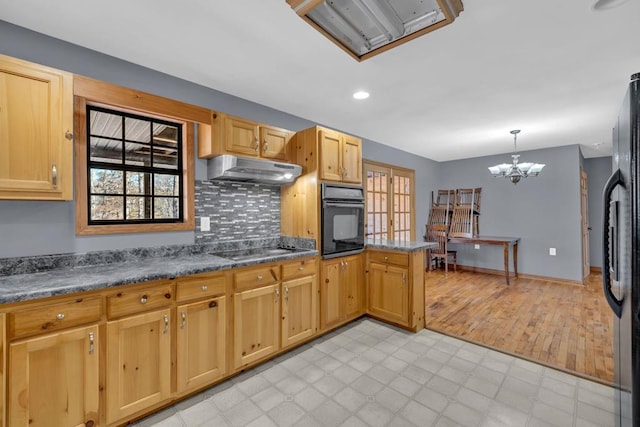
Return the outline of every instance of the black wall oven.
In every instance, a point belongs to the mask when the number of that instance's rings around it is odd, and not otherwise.
[[[321,217],[322,234],[321,245],[321,254],[324,259],[362,252],[364,248],[364,192],[362,187],[323,183],[321,187],[322,204]]]

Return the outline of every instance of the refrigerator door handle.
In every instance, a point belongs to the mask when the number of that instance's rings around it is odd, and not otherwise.
[[[610,217],[610,202],[612,193],[616,186],[623,184],[622,177],[620,170],[618,168],[610,177],[605,185],[603,193],[603,242],[602,257],[603,255],[602,271],[603,289],[605,297],[609,305],[619,319],[622,313],[622,307],[623,301],[616,298],[611,289],[611,280],[609,243]],[[617,245],[619,240],[612,235],[612,246]],[[612,233],[617,233],[617,227],[611,227]],[[618,248],[611,248],[617,255]]]

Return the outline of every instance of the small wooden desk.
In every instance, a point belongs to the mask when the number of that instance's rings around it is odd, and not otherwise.
[[[479,244],[503,246],[504,256],[504,263],[505,277],[507,285],[510,285],[509,276],[509,247],[511,247],[513,251],[513,260],[515,277],[518,277],[517,266],[517,253],[519,237],[484,236],[475,236],[477,237],[468,238],[452,237],[449,239],[449,243],[464,244]]]

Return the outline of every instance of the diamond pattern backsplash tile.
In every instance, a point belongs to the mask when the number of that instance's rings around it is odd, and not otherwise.
[[[196,243],[207,243],[230,240],[279,237],[280,233],[280,187],[260,184],[237,182],[195,181],[195,187]],[[200,219],[207,215],[210,219],[210,231],[200,231]]]

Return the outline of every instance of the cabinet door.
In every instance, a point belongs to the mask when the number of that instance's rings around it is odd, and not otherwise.
[[[234,294],[234,368],[238,369],[279,350],[280,314],[280,284],[271,285]]]
[[[58,332],[10,344],[9,391],[9,425],[18,427],[98,425],[99,389],[98,326],[92,326],[62,332]]]
[[[283,161],[289,161],[289,142],[292,136],[292,133],[282,129],[268,127],[263,125],[260,129],[261,157]]]
[[[362,163],[361,140],[352,136],[344,135],[343,138],[342,164],[343,170],[343,181],[350,183],[362,183]]]
[[[341,312],[341,294],[340,285],[342,269],[342,260],[338,259],[321,261],[320,307],[321,313],[320,319],[322,329],[327,329],[339,323],[342,319]]]
[[[125,318],[107,323],[106,401],[107,405],[107,423],[110,424],[118,420],[131,415],[152,405],[162,402],[170,396],[171,352],[170,310],[166,309]]]
[[[282,313],[282,347],[284,348],[314,335],[316,331],[317,282],[315,274],[313,275],[287,281],[282,283],[282,294],[283,298]]]
[[[71,134],[73,127],[73,107],[72,78],[71,74],[50,68],[0,55],[0,154],[0,199],[67,200],[72,200],[72,147]]]
[[[342,137],[340,133],[324,130],[319,131],[320,161],[320,179],[325,180],[338,181],[342,181],[342,172],[341,168],[342,162]]]
[[[177,388],[180,393],[206,385],[223,376],[226,372],[225,354],[226,340],[226,311],[225,296],[180,306],[177,310],[178,321],[177,336]]]
[[[345,259],[341,284],[344,293],[343,296],[344,317],[348,319],[354,318],[363,314],[363,308],[364,304],[363,297],[364,292],[363,267],[362,255],[357,255]]]
[[[369,278],[368,287],[369,297],[368,312],[373,315],[389,321],[404,325],[408,325],[408,269],[374,262],[370,262],[368,272]]]
[[[257,156],[259,155],[260,150],[258,125],[256,123],[235,117],[228,116],[225,120],[225,147],[226,151],[242,155]]]

